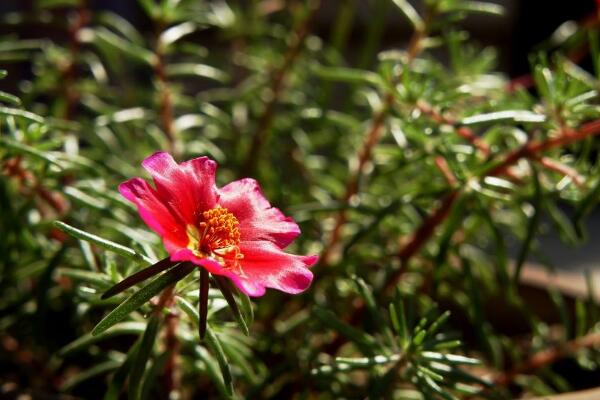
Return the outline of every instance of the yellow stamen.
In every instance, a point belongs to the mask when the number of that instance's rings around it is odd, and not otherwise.
[[[201,220],[198,226],[190,225],[186,227],[189,240],[187,248],[191,250],[199,257],[206,257],[215,259],[222,265],[227,268],[235,268],[241,273],[240,261],[243,257],[239,248],[240,238],[239,221],[228,209],[217,206],[217,207],[203,212]]]

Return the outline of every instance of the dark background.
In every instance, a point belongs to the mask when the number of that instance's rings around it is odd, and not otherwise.
[[[514,77],[527,73],[529,69],[528,57],[538,44],[546,39],[563,23],[570,20],[581,21],[595,12],[595,0],[554,1],[532,0],[494,0],[488,1],[505,6],[506,14],[502,17],[483,15],[471,15],[464,21],[464,26],[480,44],[497,48],[499,52],[499,69]],[[122,16],[144,33],[152,32],[151,23],[135,0],[88,0],[87,5],[92,10],[109,10]],[[374,23],[383,23],[375,15],[378,1],[355,0],[356,12],[346,57],[350,64],[356,63],[356,48],[351,45],[357,43],[364,35],[368,25]],[[382,44],[384,48],[396,48],[403,45],[410,37],[410,27],[402,15],[390,4],[386,17]],[[315,19],[313,31],[325,40],[329,37],[332,23],[343,0],[329,0],[324,2]],[[35,14],[34,0],[0,0],[0,15],[3,19],[15,11],[25,11]],[[0,35],[17,35],[23,38],[53,37],[53,35],[64,35],[64,30],[53,32],[46,29],[42,31],[33,26],[28,31],[14,32],[12,26],[0,26]],[[242,7],[247,6],[249,0],[228,1],[228,3]],[[210,49],[210,33],[204,42]],[[418,10],[420,1],[411,1]],[[291,5],[299,1],[281,1]],[[277,18],[277,13],[273,13],[273,18]]]

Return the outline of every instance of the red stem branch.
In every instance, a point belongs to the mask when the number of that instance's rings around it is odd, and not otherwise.
[[[357,166],[355,170],[348,179],[342,200],[343,206],[347,205],[351,198],[358,193],[358,185],[366,164],[370,161],[373,148],[379,141],[384,131],[384,127],[387,115],[395,99],[394,93],[390,91],[385,96],[382,107],[374,114],[370,127],[365,134],[365,138],[357,156],[358,160]],[[338,243],[341,236],[341,231],[346,222],[346,209],[342,208],[336,216],[335,223],[330,235],[329,241],[320,257],[320,264],[325,266],[330,264],[332,256],[337,250]],[[405,67],[407,69],[422,50],[422,42],[425,37],[426,32],[422,30],[416,30],[409,43],[407,61]],[[396,80],[400,80],[398,76]]]
[[[429,116],[436,122],[440,124],[447,124],[453,126],[459,136],[465,139],[482,153],[486,157],[491,153],[488,145],[468,127],[462,126],[455,120],[439,112],[423,100],[418,100],[416,106],[421,112]]]
[[[165,318],[164,342],[168,357],[163,374],[164,388],[168,398],[172,398],[179,387],[179,379],[177,367],[177,362],[180,345],[177,336],[177,327],[179,319],[178,315],[172,311],[169,311]],[[174,301],[175,284],[164,289],[160,296],[155,309],[155,313],[159,313],[165,308],[172,308]]]
[[[251,174],[254,170],[262,148],[268,137],[274,117],[276,105],[278,104],[281,94],[285,86],[285,82],[287,75],[301,51],[305,41],[310,31],[310,27],[313,19],[320,5],[320,1],[316,1],[312,5],[307,17],[300,24],[293,37],[292,42],[288,50],[284,56],[284,60],[282,65],[271,73],[271,98],[265,103],[265,108],[259,120],[256,132],[253,137],[246,161],[246,171]]]
[[[565,130],[558,136],[541,141],[531,141],[506,155],[500,163],[489,170],[483,173],[481,177],[501,175],[506,173],[509,168],[522,158],[536,159],[542,153],[550,149],[565,146],[584,139],[591,136],[600,134],[600,120],[595,120],[582,125],[577,131],[569,130]],[[453,191],[447,195],[440,205],[429,217],[424,220],[422,224],[411,237],[408,243],[398,254],[403,263],[407,263],[413,255],[417,253],[433,234],[437,226],[444,222],[456,198],[458,191]]]
[[[447,182],[451,187],[457,184],[458,182],[457,178],[455,177],[446,160],[443,156],[437,156],[435,159],[435,165],[440,171],[443,175]]]
[[[401,268],[397,269],[387,280],[383,287],[382,293],[390,291],[397,283],[403,274],[405,264],[425,245],[435,232],[436,228],[444,222],[448,216],[460,193],[460,190],[453,190],[446,195],[438,207],[427,217],[410,237],[407,244],[399,251],[398,257],[401,261]],[[541,153],[550,149],[568,145],[592,136],[600,134],[600,119],[583,124],[577,131],[569,130],[563,130],[561,134],[555,137],[541,141],[533,141],[526,144],[522,147],[509,153],[497,166],[483,173],[481,177],[501,174],[521,158],[538,159]],[[332,355],[343,344],[345,339],[337,338],[327,347]],[[355,321],[360,314],[364,311],[364,302],[359,302],[350,317],[350,321]]]
[[[568,177],[572,180],[574,184],[581,188],[584,187],[584,183],[583,179],[576,170],[566,165],[552,159],[548,157],[536,157],[535,160],[541,164],[541,165],[549,170],[559,173]]]
[[[173,105],[172,94],[169,88],[169,82],[166,70],[165,50],[160,38],[160,34],[164,29],[164,23],[161,21],[157,21],[157,31],[158,33],[155,48],[154,71],[158,92],[158,109],[163,132],[167,139],[171,152],[176,151],[176,135],[174,129]]]
[[[74,84],[77,78],[77,58],[80,50],[81,42],[79,36],[82,29],[89,23],[90,17],[90,13],[86,6],[86,0],[81,0],[78,7],[75,11],[75,15],[68,27],[69,39],[69,59],[65,69],[62,73],[64,80],[63,90],[66,101],[66,105],[63,118],[67,120],[72,119],[80,94]]]
[[[527,360],[508,371],[501,373],[494,378],[494,384],[504,386],[511,384],[518,375],[531,373],[541,368],[552,364],[559,360],[570,356],[581,349],[598,346],[600,343],[600,333],[593,333],[585,336],[580,337],[568,342],[559,344],[551,348],[537,352],[530,356]]]

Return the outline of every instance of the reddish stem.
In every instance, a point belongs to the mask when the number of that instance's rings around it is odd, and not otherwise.
[[[443,223],[448,216],[460,192],[459,190],[453,190],[446,195],[441,202],[438,208],[424,220],[420,226],[411,236],[407,244],[401,250],[398,254],[398,256],[403,266],[415,255],[434,233],[436,228]],[[384,288],[385,291],[394,286],[401,274],[401,267],[388,279]]]
[[[565,130],[559,135],[555,137],[541,141],[531,141],[527,143],[520,148],[509,153],[498,165],[483,173],[481,177],[490,176],[495,176],[505,174],[509,168],[522,158],[536,159],[540,153],[553,148],[565,146],[591,136],[600,134],[600,120],[595,120],[581,126],[578,131]],[[409,242],[399,253],[399,257],[405,264],[424,245],[434,232],[437,225],[443,223],[449,213],[451,207],[456,199],[457,191],[450,192],[441,204],[422,224],[412,236]]]
[[[532,159],[539,157],[539,153],[556,147],[565,146],[592,136],[600,134],[600,119],[582,125],[577,131],[564,130],[561,135],[542,141],[530,142],[522,147],[508,154],[498,166],[482,174],[481,178],[497,174],[501,174],[520,159],[524,157]],[[436,228],[444,222],[448,216],[460,193],[460,190],[453,190],[447,194],[438,207],[428,216],[411,236],[408,242],[397,255],[404,267],[408,262],[427,242],[435,232]],[[395,286],[403,274],[405,269],[401,267],[394,272],[384,284],[382,292],[388,292]],[[344,343],[345,339],[337,337],[328,347],[332,355]],[[364,305],[361,301],[355,308],[349,321],[356,321],[357,317],[361,315],[364,309]]]
[[[361,148],[358,153],[358,163],[357,167],[348,180],[342,201],[343,205],[347,205],[352,197],[358,193],[358,184],[367,163],[371,158],[373,148],[379,141],[384,131],[384,127],[387,115],[395,99],[394,93],[390,91],[385,96],[382,107],[374,114],[369,130],[365,134],[365,139]],[[320,257],[320,264],[325,266],[330,264],[332,256],[337,249],[341,234],[341,229],[345,224],[347,219],[346,214],[346,209],[342,208],[336,216],[334,227],[331,232],[329,241]],[[407,52],[408,56],[405,68],[409,67],[422,49],[422,42],[425,37],[425,31],[421,30],[416,30],[411,38]],[[399,75],[396,80],[400,79]]]
[[[527,374],[554,363],[559,360],[569,356],[578,351],[585,348],[595,347],[600,344],[600,333],[593,333],[565,343],[559,344],[554,347],[537,352],[532,355],[525,361],[506,372],[501,373],[494,378],[494,385],[506,386],[512,383],[516,377],[522,374]]]
[[[165,318],[165,326],[164,341],[166,350],[169,356],[166,363],[163,375],[164,388],[168,398],[172,398],[175,391],[177,391],[179,386],[179,379],[177,367],[177,362],[180,346],[177,336],[177,327],[179,318],[176,313],[169,311]],[[174,301],[175,284],[164,289],[160,296],[154,312],[159,313],[165,308],[172,308]]]
[[[46,188],[30,171],[23,167],[22,160],[22,156],[16,156],[16,157],[9,159],[4,163],[2,171],[5,176],[16,178],[19,183],[21,192],[31,195],[37,196],[43,200],[60,215],[66,212],[68,208],[68,203],[60,193],[52,191]],[[29,184],[31,188],[31,193],[25,189],[27,184]],[[40,212],[44,215],[44,211],[38,207]]]
[[[594,120],[583,125],[576,131],[569,129],[562,130],[560,134],[554,137],[541,141],[529,141],[520,148],[515,150],[510,153],[497,165],[483,174],[485,176],[495,176],[504,174],[509,167],[513,165],[521,158],[529,158],[534,159],[538,154],[553,148],[565,146],[583,139],[589,136],[600,134],[600,120]]]
[[[246,161],[246,171],[251,174],[254,170],[262,148],[268,137],[274,117],[276,105],[278,104],[282,90],[285,86],[285,80],[289,71],[297,58],[310,31],[310,26],[315,15],[320,6],[320,1],[316,1],[312,6],[308,15],[299,26],[294,35],[292,43],[284,56],[284,62],[280,67],[272,72],[271,77],[271,98],[265,103],[265,108],[259,120],[256,132],[253,137]]]
[[[74,83],[77,78],[77,65],[76,61],[80,50],[81,42],[79,37],[81,30],[88,24],[91,17],[89,11],[86,7],[86,0],[81,0],[78,7],[75,12],[75,17],[69,25],[68,31],[69,35],[69,50],[70,56],[66,67],[63,72],[64,82],[64,95],[67,102],[63,118],[67,120],[72,119],[73,114],[80,97],[80,94],[75,87]]]
[[[355,172],[350,177],[347,183],[345,192],[342,201],[344,205],[348,204],[350,200],[358,191],[358,185],[359,179],[363,172],[365,166],[371,157],[372,150],[382,135],[385,117],[394,99],[392,92],[387,94],[382,109],[377,112],[373,119],[371,126],[366,135],[363,145],[358,154],[358,164]],[[321,256],[321,265],[328,265],[339,240],[342,228],[346,221],[346,210],[342,209],[337,214],[333,230],[332,230],[329,242]]]
[[[155,49],[155,61],[154,68],[155,76],[157,81],[158,89],[159,102],[158,106],[160,119],[163,131],[169,143],[171,152],[175,150],[175,144],[176,140],[173,122],[173,108],[172,95],[168,86],[168,78],[166,72],[164,49],[159,40],[158,39]]]
[[[576,170],[566,165],[547,157],[537,157],[534,159],[543,166],[548,169],[559,173],[571,178],[574,184],[581,188],[585,186],[582,178]]]
[[[451,187],[456,185],[458,183],[457,179],[454,175],[449,166],[445,158],[441,156],[437,156],[435,159],[435,164],[436,166],[440,171],[443,175],[447,182]]]
[[[416,105],[419,110],[424,114],[428,115],[436,122],[440,124],[447,124],[452,126],[456,129],[456,133],[461,137],[465,139],[481,152],[486,157],[491,153],[488,145],[468,127],[462,126],[455,120],[438,112],[430,105],[423,100],[419,100]]]

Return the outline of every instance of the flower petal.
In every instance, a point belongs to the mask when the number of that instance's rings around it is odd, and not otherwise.
[[[240,281],[240,277],[232,269],[224,268],[220,263],[213,259],[209,258],[202,258],[197,256],[194,252],[187,248],[183,248],[172,253],[170,257],[171,261],[178,262],[183,262],[187,261],[204,268],[209,272],[215,275],[225,276],[233,281],[235,285],[245,293],[255,296],[263,295],[265,291],[264,287],[260,288],[251,285],[253,283],[247,283],[244,287]],[[252,287],[248,290],[245,290],[245,287]]]
[[[271,206],[269,202],[263,195],[258,184],[254,179],[247,178],[232,182],[219,190],[219,203],[233,213],[239,221],[242,241],[259,241],[263,240],[275,242],[279,247],[284,248],[292,242],[300,233],[300,229],[291,217],[287,217],[278,209]]]
[[[272,242],[266,241],[253,241],[240,243],[240,249],[244,257],[241,261],[241,268],[239,272],[234,269],[223,269],[229,274],[222,274],[229,276],[240,290],[250,296],[262,296],[268,287],[292,294],[297,294],[307,289],[312,281],[314,275],[308,268],[317,262],[318,256],[301,256],[286,253]],[[230,272],[235,273],[234,277],[230,276]]]
[[[166,250],[170,252],[176,249],[187,245],[188,239],[185,231],[185,227],[178,223],[171,214],[161,199],[159,199],[155,190],[144,180],[140,178],[133,178],[119,185],[119,192],[127,199],[136,205],[139,213],[145,223],[162,237]]]
[[[172,252],[170,257],[171,261],[177,262],[181,262],[188,261],[200,266],[204,267],[208,272],[215,274],[223,275],[223,267],[215,260],[207,258],[198,257],[191,249],[183,248],[176,251]]]
[[[200,157],[178,164],[174,160],[171,155],[165,152],[158,152],[145,159],[142,163],[143,167],[150,173],[156,186],[156,192],[171,213],[185,225],[198,223],[198,219],[202,212],[215,206],[217,199],[217,193],[215,183],[216,162],[206,157]]]

